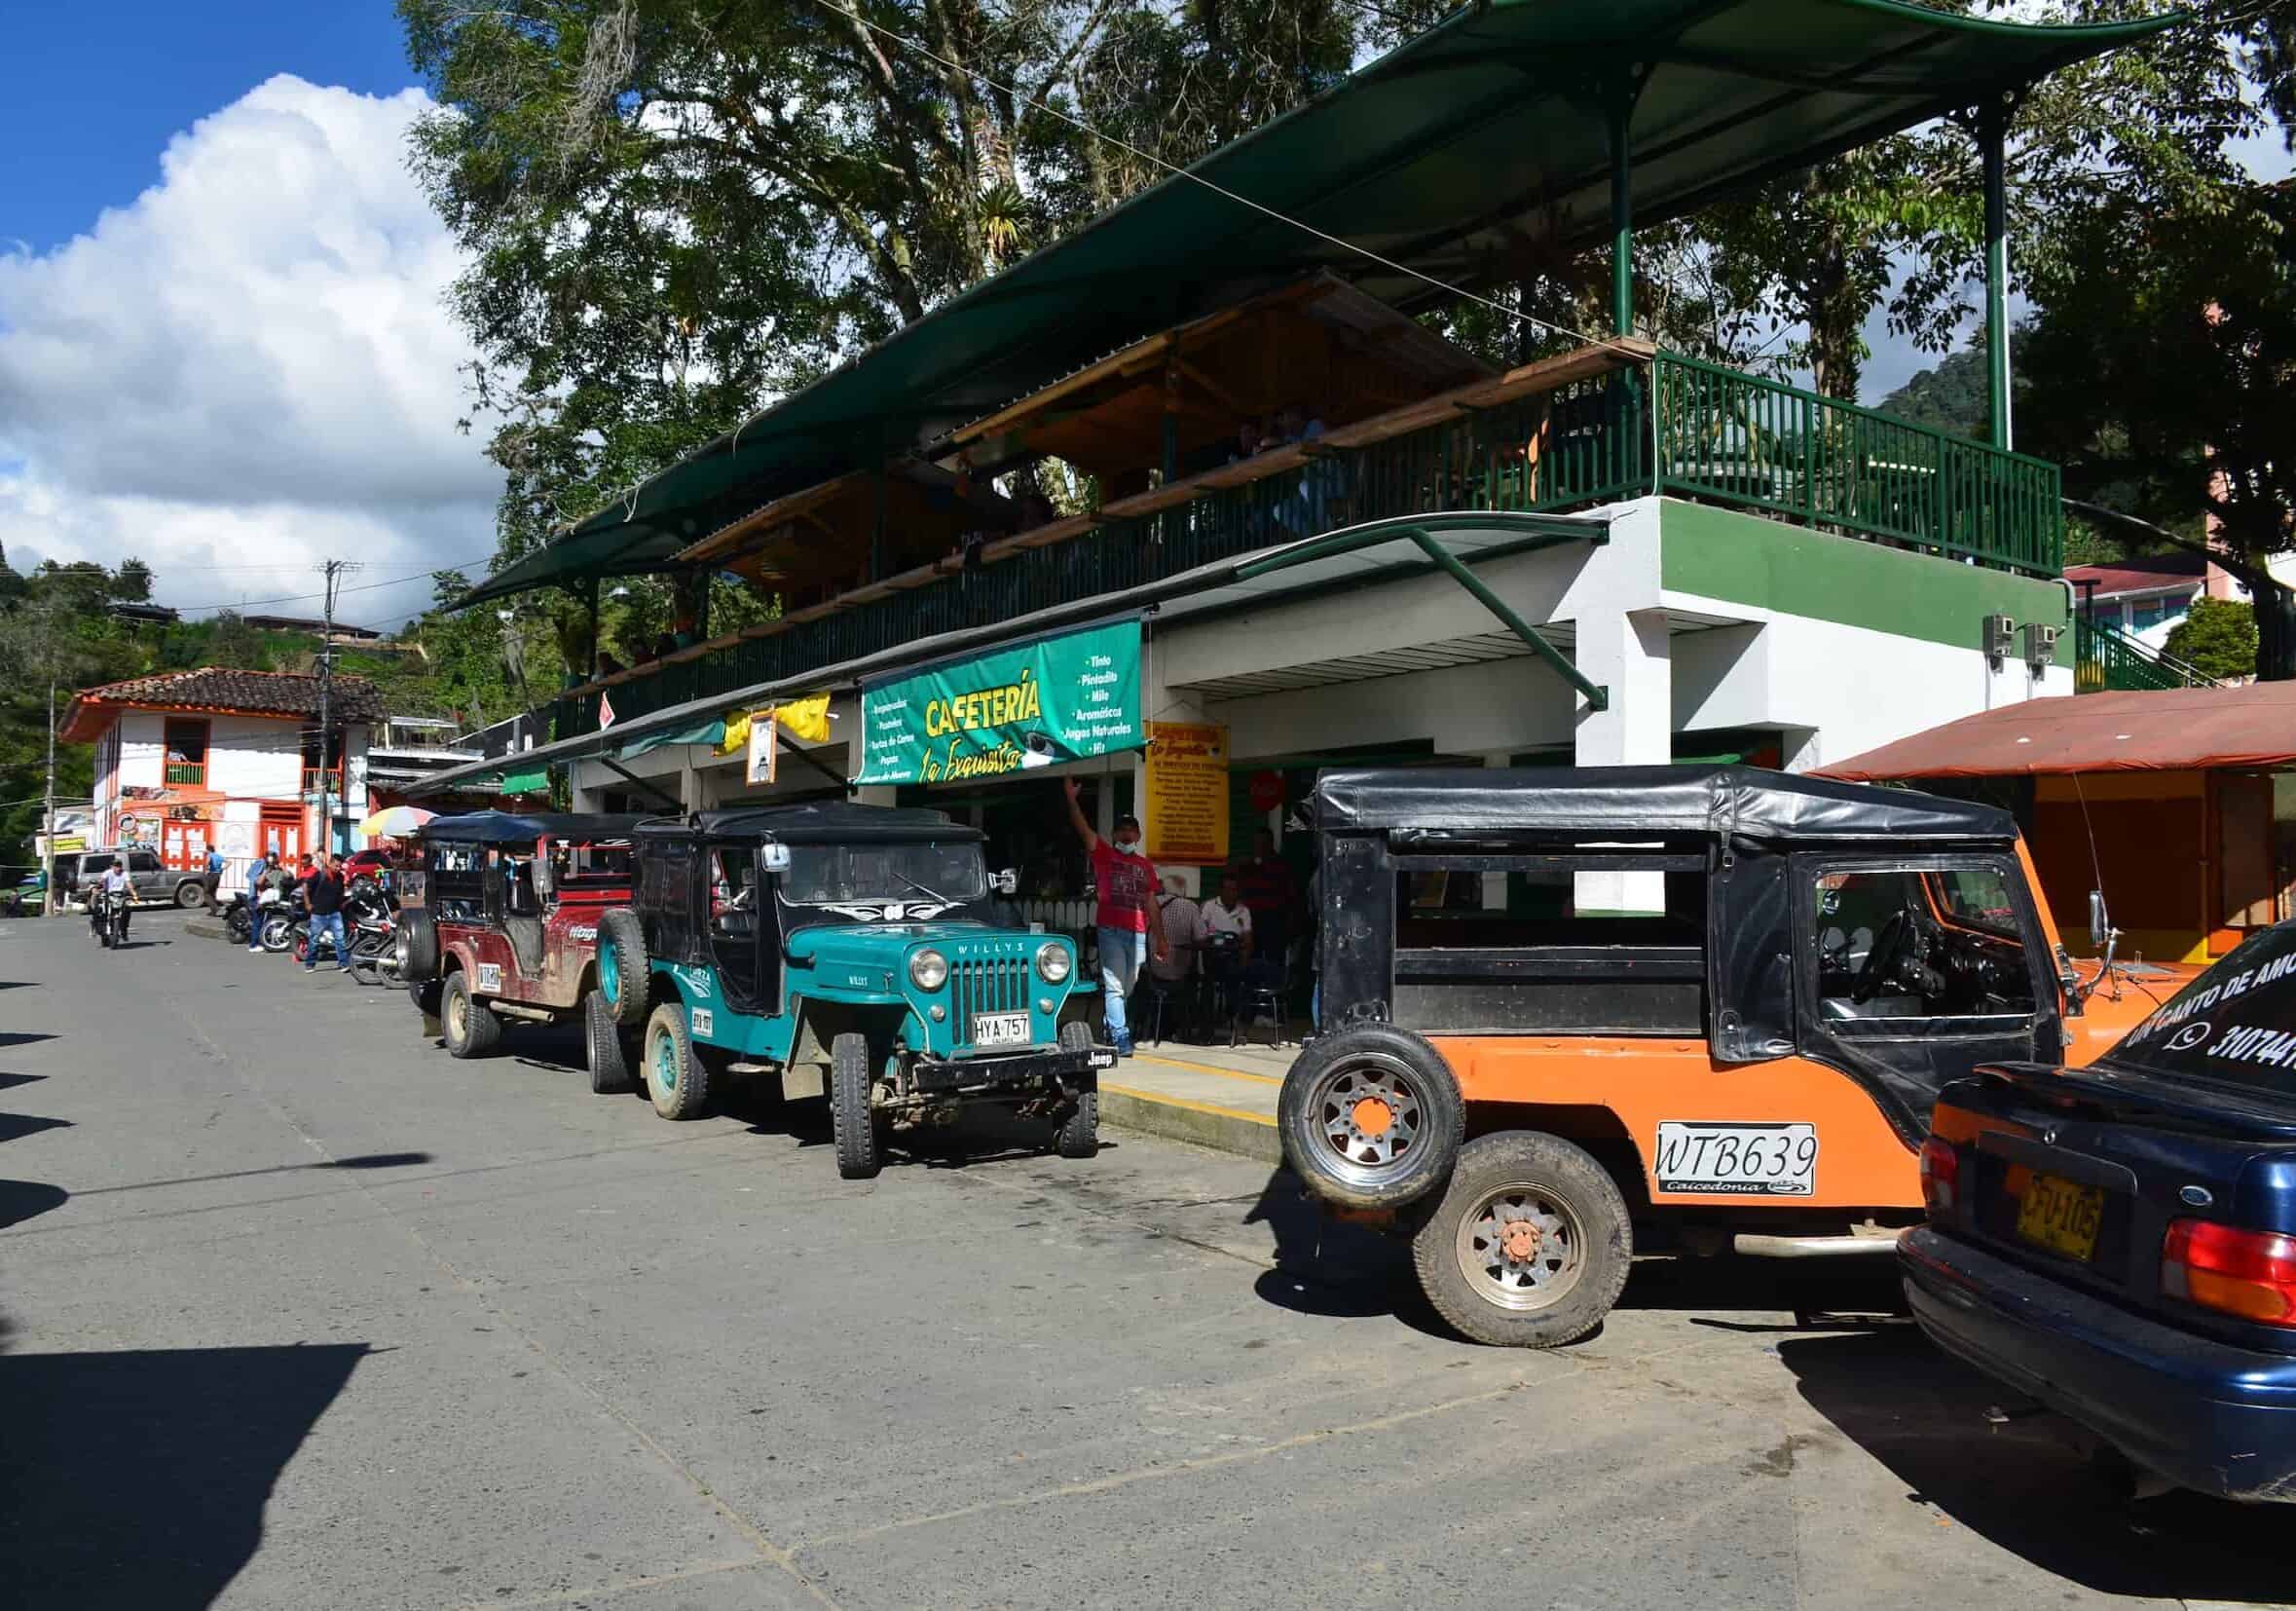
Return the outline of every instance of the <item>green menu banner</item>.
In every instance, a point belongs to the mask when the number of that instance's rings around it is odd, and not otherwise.
[[[975,780],[1142,747],[1139,621],[1130,620],[1040,639],[862,687],[865,765],[856,784],[938,783]]]

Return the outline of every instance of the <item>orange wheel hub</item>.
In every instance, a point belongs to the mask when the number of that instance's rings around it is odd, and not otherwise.
[[[1393,1124],[1394,1117],[1392,1109],[1385,1099],[1374,1096],[1366,1096],[1358,1099],[1352,1108],[1351,1117],[1355,1128],[1365,1137],[1375,1139],[1385,1135]]]
[[[1541,1240],[1540,1231],[1536,1222],[1526,1219],[1513,1219],[1505,1222],[1500,1229],[1500,1240],[1501,1251],[1510,1262],[1526,1262],[1537,1255]]]

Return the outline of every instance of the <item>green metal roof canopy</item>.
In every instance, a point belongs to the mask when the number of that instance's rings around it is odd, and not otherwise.
[[[1169,176],[1078,231],[945,302],[915,323],[588,516],[558,542],[486,581],[465,603],[578,578],[657,569],[670,553],[771,498],[878,461],[879,448],[918,448],[1111,351],[1273,285],[1326,269],[1399,307],[1441,301],[1446,294],[1364,252],[1458,284],[1501,280],[1532,246],[1588,247],[1612,235],[1609,107],[1645,73],[1626,132],[1636,223],[1655,223],[2164,28],[2182,15],[2075,27],[2020,25],[1948,15],[1894,0],[1499,0],[1456,14],[1299,109],[1200,161],[1190,172],[1272,211],[1262,212],[1185,177]]]

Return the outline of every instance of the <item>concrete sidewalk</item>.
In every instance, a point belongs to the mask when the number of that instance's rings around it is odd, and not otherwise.
[[[1277,1101],[1282,1078],[1301,1049],[1295,1041],[1279,1047],[1204,1045],[1170,1040],[1141,1046],[1101,1078],[1101,1114],[1107,1125],[1187,1142],[1269,1163],[1280,1162],[1280,1146],[1276,1126]]]

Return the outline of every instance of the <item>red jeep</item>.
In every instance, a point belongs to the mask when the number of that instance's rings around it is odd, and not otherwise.
[[[458,1059],[485,1055],[499,1043],[505,1018],[547,1023],[582,1013],[585,995],[596,987],[597,937],[605,913],[632,901],[630,835],[638,816],[488,813],[434,818],[420,831],[418,864],[401,873],[402,902],[398,918],[401,972],[419,1008],[439,1018],[444,1045]]]

